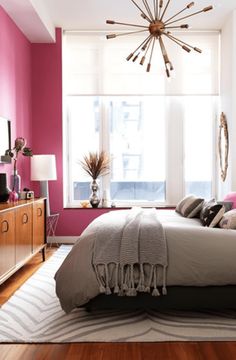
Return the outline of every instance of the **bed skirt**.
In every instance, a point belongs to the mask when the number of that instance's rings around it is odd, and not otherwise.
[[[154,297],[149,294],[141,293],[134,297],[129,297],[125,296],[123,297],[115,295],[99,295],[84,305],[87,311],[91,311],[97,309],[132,309],[147,308],[159,310],[205,310],[209,309],[213,310],[222,309],[236,309],[236,285],[228,286],[189,287],[179,286],[171,286],[167,288],[167,295],[162,295],[158,297]]]

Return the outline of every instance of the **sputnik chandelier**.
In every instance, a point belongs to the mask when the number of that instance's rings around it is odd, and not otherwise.
[[[178,16],[194,6],[194,2],[190,2],[181,10],[172,16],[165,18],[166,13],[171,0],[167,0],[166,5],[164,0],[154,0],[152,5],[146,0],[142,0],[142,4],[140,6],[135,0],[131,0],[133,4],[137,7],[141,14],[142,18],[148,22],[148,26],[139,25],[113,21],[115,20],[107,20],[106,23],[113,25],[115,24],[120,25],[124,25],[132,27],[139,28],[139,30],[116,34],[112,34],[106,35],[107,39],[112,39],[120,36],[133,34],[137,33],[148,32],[148,35],[142,43],[125,59],[128,61],[132,59],[134,63],[142,53],[143,55],[140,61],[140,66],[145,63],[146,58],[148,58],[148,62],[146,70],[148,72],[150,71],[153,54],[156,42],[159,43],[165,66],[167,77],[170,77],[170,71],[174,69],[172,64],[168,56],[162,36],[164,36],[171,40],[178,45],[184,50],[189,53],[192,49],[201,54],[202,50],[196,47],[190,45],[173,35],[171,31],[179,29],[188,29],[190,25],[181,23],[184,20],[195,15],[212,10],[214,6],[208,6],[200,10],[185,16]]]

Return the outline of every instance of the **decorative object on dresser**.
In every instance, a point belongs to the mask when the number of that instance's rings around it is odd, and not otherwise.
[[[31,180],[34,181],[40,181],[40,196],[42,197],[46,197],[47,199],[47,205],[46,212],[47,216],[50,216],[50,205],[49,196],[48,181],[55,180],[57,180],[56,161],[55,155],[51,154],[47,154],[45,155],[34,155],[34,156],[31,160]]]
[[[36,200],[32,200],[26,201],[22,200],[15,204],[10,203],[8,204],[0,204],[0,284],[3,282],[28,261],[33,255],[42,250],[43,261],[45,258],[46,234],[45,217],[45,205],[46,199],[38,199]]]
[[[89,199],[90,203],[92,207],[97,208],[100,202],[100,197],[99,199],[98,192],[99,188],[97,182],[98,177],[101,176],[105,175],[109,172],[110,168],[110,159],[108,155],[107,155],[105,151],[101,151],[100,153],[95,152],[95,153],[91,152],[90,151],[88,155],[89,156],[85,155],[82,162],[81,160],[80,163],[82,167],[88,175],[92,177],[92,181],[91,186],[92,193]]]
[[[120,25],[124,25],[138,29],[134,31],[124,32],[117,34],[111,34],[107,35],[107,39],[112,39],[121,36],[140,33],[147,33],[147,35],[143,42],[125,59],[128,61],[132,59],[135,63],[140,54],[144,53],[139,64],[143,65],[147,57],[149,58],[146,71],[149,72],[151,68],[151,64],[155,46],[158,42],[163,58],[167,77],[170,77],[170,71],[175,70],[168,56],[165,45],[163,41],[162,36],[172,41],[188,53],[192,50],[202,54],[202,50],[185,42],[173,35],[172,31],[180,29],[181,30],[190,28],[188,24],[181,22],[183,20],[198,14],[212,10],[214,6],[208,6],[200,10],[185,16],[178,16],[183,12],[188,10],[194,6],[194,2],[189,3],[181,10],[171,16],[165,17],[170,1],[171,0],[166,1],[166,3],[162,0],[153,0],[152,5],[143,0],[143,3],[140,7],[137,2],[133,0],[131,0],[132,2],[138,9],[142,18],[148,22],[148,26],[119,22],[112,20],[107,20],[106,23],[112,25],[116,24]]]
[[[225,115],[222,111],[220,118],[220,122],[218,140],[218,147],[220,163],[221,178],[223,182],[226,180],[228,165],[229,145],[229,138],[227,120]]]
[[[10,191],[7,186],[7,182],[6,173],[0,173],[0,203],[3,202],[7,202],[9,198],[10,192]]]
[[[10,200],[14,202],[18,200],[20,192],[21,186],[21,178],[19,174],[18,173],[17,166],[18,156],[21,152],[23,156],[28,156],[32,157],[33,155],[31,148],[27,147],[26,146],[26,140],[22,137],[18,137],[15,141],[15,145],[13,149],[10,149],[6,150],[6,155],[11,156],[9,157],[13,158],[14,163],[13,174],[11,175],[10,186],[11,189]]]

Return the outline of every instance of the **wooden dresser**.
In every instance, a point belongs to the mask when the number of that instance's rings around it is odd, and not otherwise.
[[[21,200],[14,204],[12,203],[0,203],[0,284],[2,283],[29,260],[33,256],[42,249],[43,262],[45,259],[46,233],[46,198],[39,198],[41,199],[27,200]]]

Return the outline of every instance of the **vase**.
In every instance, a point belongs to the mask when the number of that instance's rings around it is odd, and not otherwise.
[[[21,183],[21,179],[20,175],[19,175],[17,170],[14,170],[12,176],[11,174],[10,183],[11,190],[16,192],[18,194],[20,193]]]
[[[10,194],[9,198],[10,202],[13,202],[14,203],[18,201],[19,200],[19,196],[17,192],[15,191],[11,191]]]
[[[7,182],[6,173],[0,173],[0,202],[7,202],[9,198],[10,192],[7,186]]]
[[[93,179],[93,180],[90,187],[92,191],[92,193],[89,198],[90,203],[93,208],[97,208],[100,202],[100,197],[99,199],[98,193],[99,187],[96,181],[96,179]]]

